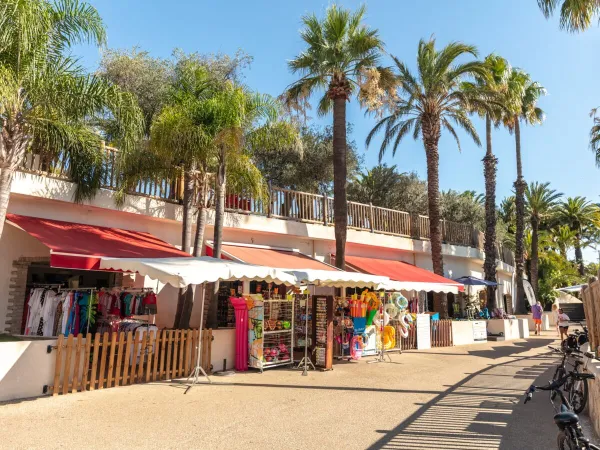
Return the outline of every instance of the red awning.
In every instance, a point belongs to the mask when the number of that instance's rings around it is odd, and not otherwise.
[[[229,243],[222,245],[222,257],[226,257],[232,259],[251,264],[273,267],[288,269],[298,269],[337,270],[336,268],[293,250],[276,249],[265,247],[257,246],[237,245]],[[212,248],[207,246],[207,255],[212,256]]]
[[[415,289],[418,290],[435,290],[435,285],[454,286],[463,292],[464,288],[462,284],[441,276],[429,271],[401,261],[353,256],[346,256],[347,271],[351,269],[373,275],[386,276],[395,281],[410,283],[415,283],[415,286],[429,286],[433,289]]]
[[[12,214],[7,214],[7,221],[12,224],[22,229],[48,247],[51,253],[51,266],[65,268],[92,270],[99,270],[100,257],[142,258],[190,257],[190,255],[148,233],[46,219]]]

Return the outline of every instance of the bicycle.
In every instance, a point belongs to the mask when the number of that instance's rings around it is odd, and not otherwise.
[[[581,380],[596,379],[594,374],[570,372],[562,378],[552,382],[547,386],[539,386],[531,385],[526,392],[525,404],[529,402],[533,397],[533,393],[539,390],[544,391],[550,391],[561,398],[560,413],[557,409],[553,401],[551,402],[556,413],[553,418],[559,430],[557,437],[557,445],[559,450],[600,450],[600,448],[590,443],[588,439],[584,436],[583,431],[579,422],[579,417],[573,412],[571,404],[563,393],[561,389],[566,382],[570,379]]]
[[[574,361],[572,364],[574,373],[577,374],[585,371],[587,364],[594,356],[592,353],[588,352],[583,353],[578,350],[574,350],[562,351],[554,347],[548,346],[552,350],[563,355],[562,361],[557,368],[552,379],[553,382],[566,376],[568,372],[567,369],[567,360],[570,356]],[[573,410],[576,414],[580,414],[585,409],[589,396],[588,379],[578,380],[580,379],[569,379],[563,387],[563,391],[568,393],[568,399],[573,408]],[[551,392],[551,400],[555,400],[556,394]],[[585,364],[582,360],[584,356],[588,358]],[[581,366],[583,366],[583,370],[579,371]]]

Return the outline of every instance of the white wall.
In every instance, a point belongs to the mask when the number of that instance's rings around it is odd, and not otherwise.
[[[4,330],[6,325],[7,310],[11,280],[11,275],[13,262],[20,257],[50,257],[49,249],[25,232],[17,228],[7,224],[4,228],[0,242],[0,330]]]
[[[10,342],[0,342],[0,401],[6,401],[43,395],[43,385],[51,386],[53,382],[56,352],[47,353],[47,345],[56,346],[57,340],[49,340],[22,341]]]

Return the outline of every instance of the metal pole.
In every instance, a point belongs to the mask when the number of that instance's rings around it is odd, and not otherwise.
[[[187,394],[188,392],[194,385],[199,384],[201,377],[205,377],[209,384],[213,383],[201,365],[202,349],[202,342],[203,320],[204,313],[205,293],[205,289],[206,285],[204,283],[202,286],[201,314],[200,316],[199,335],[199,339],[197,351],[197,361],[196,366],[192,372],[187,378],[186,383],[189,383],[189,381],[193,376],[193,379],[183,394]],[[193,295],[195,295],[195,291],[196,285],[190,285],[187,289],[193,289]]]

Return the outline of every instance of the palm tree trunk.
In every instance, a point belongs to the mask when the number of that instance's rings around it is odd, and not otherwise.
[[[485,256],[484,267],[485,279],[489,281],[496,282],[496,262],[497,258],[496,237],[496,189],[497,159],[494,155],[492,149],[492,127],[490,115],[486,115],[486,154],[483,159],[486,196],[485,199],[485,217],[486,223],[484,248]],[[496,308],[495,287],[487,287],[487,300],[488,308],[491,312]]]
[[[216,188],[215,211],[214,239],[213,248],[213,258],[221,258],[224,219],[225,209],[226,164],[225,157],[225,149],[221,147],[221,153],[219,159],[219,166],[217,171]],[[217,328],[219,282],[215,282],[213,293],[209,306],[207,317],[207,328]]]
[[[531,222],[532,230],[531,251],[530,268],[531,282],[535,295],[536,299],[538,299],[538,291],[539,287],[538,278],[539,246],[539,222],[536,218],[532,218]]]
[[[184,176],[183,215],[182,238],[182,250],[189,254],[191,248],[194,200],[195,188],[193,166],[189,171],[185,171]]]
[[[578,231],[575,236],[575,258],[578,268],[579,274],[582,276],[586,275],[585,274],[585,266],[584,264],[581,243],[581,235]]]
[[[193,216],[194,190],[194,176],[193,172],[194,168],[192,165],[191,169],[184,172],[183,212],[182,223],[182,250],[187,253],[190,253],[192,232]],[[177,329],[185,328],[182,325],[182,321],[186,299],[189,295],[188,292],[192,289],[188,286],[179,290],[176,312],[173,327]],[[189,322],[189,317],[187,321]]]
[[[193,256],[198,257],[202,256],[203,250],[204,235],[207,221],[207,206],[208,182],[206,172],[202,172],[197,202],[197,207],[196,228],[193,252]]]
[[[334,228],[336,243],[336,255],[335,266],[343,270],[345,267],[345,249],[347,233],[348,214],[347,195],[346,191],[347,173],[346,110],[346,98],[338,96],[333,101],[333,154],[334,176]]]
[[[428,209],[430,225],[430,241],[432,257],[433,272],[444,277],[442,247],[442,236],[440,210],[439,187],[439,154],[438,147],[440,136],[440,121],[439,117],[424,117],[422,128],[422,133],[426,154],[427,163],[428,195]],[[439,312],[442,318],[448,318],[446,294],[435,293],[434,296],[434,309]]]
[[[525,296],[523,284],[524,268],[524,236],[525,220],[524,216],[525,200],[524,196],[526,184],[522,172],[521,148],[520,135],[520,125],[519,118],[515,117],[515,137],[517,170],[517,179],[515,183],[516,203],[516,237],[515,256],[516,270],[517,292],[515,313],[520,314],[526,313]]]
[[[5,168],[0,169],[0,239],[2,235],[10,197],[11,187],[14,170],[8,167],[3,167]]]

